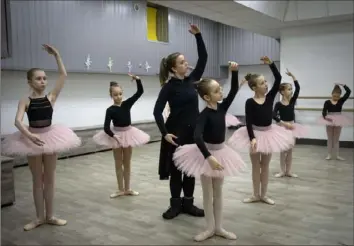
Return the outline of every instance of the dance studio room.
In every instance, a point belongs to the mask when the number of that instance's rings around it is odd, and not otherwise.
[[[353,120],[354,109],[353,60],[353,1],[238,1],[234,0],[206,1],[98,1],[75,0],[71,1],[1,0],[1,245],[349,245],[353,245],[353,155],[354,143]]]

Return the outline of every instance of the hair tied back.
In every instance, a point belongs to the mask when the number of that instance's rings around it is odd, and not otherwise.
[[[118,86],[118,83],[114,81],[111,81],[110,84],[111,87]]]

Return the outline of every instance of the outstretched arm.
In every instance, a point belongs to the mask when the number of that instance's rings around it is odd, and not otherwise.
[[[211,154],[207,148],[204,141],[203,136],[204,128],[207,120],[207,116],[206,111],[202,111],[198,118],[194,134],[194,137],[196,145],[197,145],[204,157],[205,158],[207,158],[212,155]]]
[[[132,80],[136,80],[137,88],[137,89],[136,93],[125,101],[131,108],[137,100],[141,97],[144,92],[143,86],[141,81],[139,77],[133,75],[129,75],[134,79]]]
[[[206,47],[201,34],[199,30],[199,28],[194,25],[191,25],[191,27],[190,32],[195,35],[196,41],[197,43],[198,59],[196,66],[189,76],[192,80],[192,82],[199,81],[201,78],[204,72],[207,62],[208,55],[207,52]]]
[[[238,75],[238,71],[232,71],[231,87],[229,92],[227,96],[222,102],[220,105],[226,112],[232,103],[238,91],[239,87]]]
[[[350,88],[343,84],[342,86],[343,86],[346,92],[345,92],[344,96],[339,99],[342,104],[348,99],[351,93],[351,92]]]
[[[48,94],[48,98],[50,102],[54,105],[61,91],[64,86],[64,83],[66,79],[67,75],[67,73],[61,57],[58,50],[54,47],[49,45],[44,44],[43,47],[49,54],[54,56],[56,60],[59,72],[59,77],[56,82],[55,85],[54,89]]]
[[[300,90],[300,86],[295,76],[287,69],[286,74],[291,77],[292,77],[295,87],[295,91],[289,103],[292,105],[295,105],[297,99],[299,95]]]
[[[275,80],[271,89],[267,95],[267,97],[271,97],[274,100],[275,97],[278,92],[280,84],[282,77],[277,68],[274,62],[269,59],[269,57],[265,56],[260,58],[262,62],[263,60],[264,64],[268,64],[272,72],[275,79]]]

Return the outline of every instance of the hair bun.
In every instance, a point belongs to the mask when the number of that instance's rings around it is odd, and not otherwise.
[[[252,75],[251,73],[247,73],[245,77],[244,76],[245,80],[249,81]]]
[[[117,86],[119,84],[117,82],[113,81],[111,81],[110,84],[110,86]]]

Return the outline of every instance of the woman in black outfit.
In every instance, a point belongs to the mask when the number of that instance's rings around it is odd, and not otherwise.
[[[194,204],[193,193],[194,195],[195,178],[184,175],[182,176],[182,172],[177,169],[172,160],[173,154],[178,145],[190,144],[194,143],[193,136],[197,118],[199,114],[198,97],[195,87],[195,82],[200,80],[206,66],[207,60],[207,51],[199,29],[197,26],[191,24],[189,32],[196,36],[198,55],[197,65],[190,75],[186,76],[188,69],[188,64],[183,54],[176,52],[162,59],[160,67],[160,81],[163,85],[154,108],[154,116],[157,124],[162,135],[162,139],[159,166],[159,170],[160,180],[166,180],[170,177],[170,191],[171,193],[170,206],[167,211],[163,213],[163,219],[173,219],[182,212],[198,217],[204,217],[204,210],[197,208]],[[165,125],[162,113],[167,102],[170,107],[170,113]],[[183,189],[184,196],[181,200],[181,191]],[[169,73],[174,75],[169,79]]]

